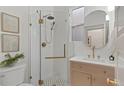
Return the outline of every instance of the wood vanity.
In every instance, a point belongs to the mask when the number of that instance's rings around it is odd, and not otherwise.
[[[115,71],[114,66],[110,66],[98,64],[94,64],[90,63],[77,61],[73,60],[70,60],[70,81],[72,86],[104,86],[113,85],[111,84],[107,84],[107,78],[108,78],[112,80],[114,80],[115,76],[113,75],[115,75]]]

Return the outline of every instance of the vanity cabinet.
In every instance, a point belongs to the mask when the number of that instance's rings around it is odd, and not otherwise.
[[[71,61],[70,64],[70,77],[71,85],[78,86],[84,86],[82,85],[86,86],[90,86],[88,85],[93,86],[91,85],[96,86],[105,86],[109,85],[107,83],[107,78],[112,79],[113,81],[114,77],[114,71],[115,73],[114,68],[115,67],[101,65],[97,64],[92,64],[84,62],[79,62]]]

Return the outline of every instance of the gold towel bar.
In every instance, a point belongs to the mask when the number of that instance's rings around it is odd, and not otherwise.
[[[66,47],[64,43],[64,56],[60,56],[56,57],[58,56],[54,57],[45,57],[45,59],[57,59],[62,58],[66,58]]]

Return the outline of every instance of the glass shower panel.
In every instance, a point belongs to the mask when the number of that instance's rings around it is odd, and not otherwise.
[[[62,11],[56,10],[58,11],[52,10],[42,10],[42,6],[41,8],[31,7],[31,14],[30,12],[32,26],[31,27],[31,66],[31,72],[32,78],[31,82],[36,83],[40,80],[44,82],[43,83],[42,85],[48,86],[53,85],[66,85],[68,80],[68,75],[67,77],[68,69],[68,65],[67,60],[68,62],[67,55],[68,36],[68,15],[69,15],[67,11]],[[45,46],[42,45],[45,44]],[[41,23],[39,22],[42,21]]]

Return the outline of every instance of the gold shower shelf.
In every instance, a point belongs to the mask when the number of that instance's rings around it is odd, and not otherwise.
[[[66,58],[66,48],[64,43],[64,56],[60,56],[50,57],[45,57],[45,59],[55,59]]]

